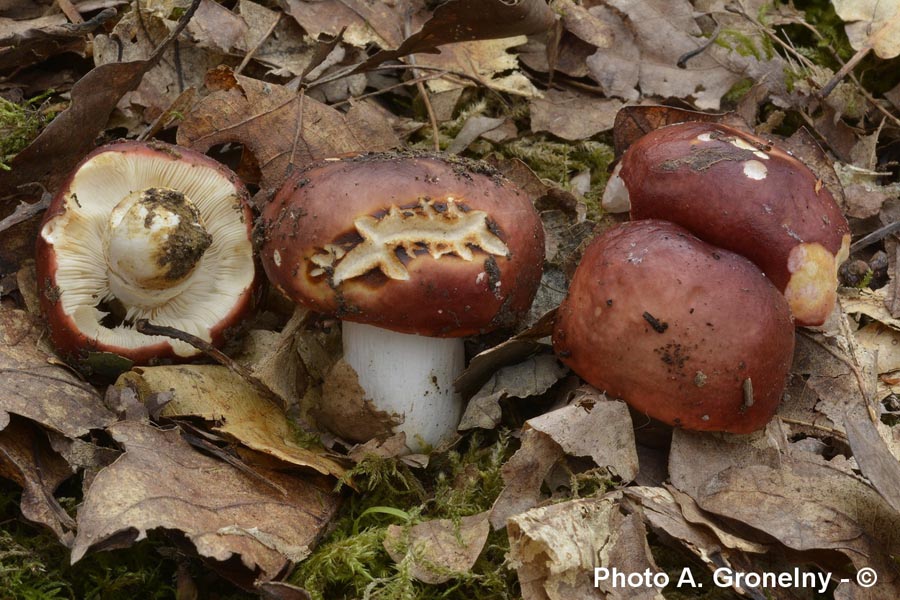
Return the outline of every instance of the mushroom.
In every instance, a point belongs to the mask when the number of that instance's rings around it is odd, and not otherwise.
[[[166,359],[185,360],[197,355],[195,348],[183,342],[137,332],[133,326],[140,318],[182,330],[215,345],[220,344],[251,307],[256,278],[252,244],[252,214],[244,186],[228,168],[197,152],[163,143],[119,142],[96,149],[79,164],[58,191],[46,212],[37,242],[36,266],[42,309],[47,318],[52,340],[60,353],[73,363],[81,364],[90,352],[112,352],[141,365]]]
[[[541,277],[544,245],[542,225],[529,198],[496,170],[483,163],[437,154],[413,153],[377,153],[327,160],[294,173],[261,213],[261,261],[271,282],[285,295],[308,308],[341,318],[345,359],[358,374],[360,384],[377,409],[403,417],[403,422],[394,430],[405,432],[408,446],[415,451],[441,443],[456,431],[463,404],[452,383],[464,366],[463,338],[514,324],[529,308]]]
[[[783,392],[794,349],[794,328],[786,299],[752,262],[741,256],[706,243],[676,224],[655,220],[629,222],[608,230],[590,243],[573,277],[568,294],[558,311],[553,336],[553,347],[560,359],[590,384],[622,399],[637,410],[666,423],[687,429],[747,433],[763,427],[774,414]]]
[[[787,297],[797,325],[821,325],[830,314],[836,300],[837,270],[849,254],[850,234],[848,224],[829,191],[809,168],[796,158],[770,141],[721,124],[705,122],[687,122],[659,128],[640,138],[627,149],[606,188],[602,204],[610,211],[630,210],[632,219],[662,219],[680,224],[705,241],[745,256],[755,263]]]

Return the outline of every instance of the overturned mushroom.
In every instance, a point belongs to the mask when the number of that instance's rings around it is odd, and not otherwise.
[[[452,383],[465,364],[462,338],[512,324],[528,310],[541,277],[543,253],[543,229],[530,200],[498,172],[483,163],[432,154],[369,154],[321,162],[293,175],[263,212],[260,229],[263,238],[260,257],[271,282],[287,296],[314,310],[342,318],[345,358],[358,374],[361,386],[378,409],[401,416],[404,421],[396,430],[406,432],[408,445],[415,450],[439,443],[455,431],[461,414],[461,401]]]
[[[167,359],[189,359],[198,351],[183,342],[138,333],[133,326],[140,318],[181,330],[214,344],[220,344],[251,306],[256,277],[251,240],[252,215],[243,184],[224,166],[197,152],[161,143],[120,142],[99,148],[81,162],[55,196],[45,216],[37,244],[37,272],[42,309],[48,319],[52,340],[61,354],[77,364],[91,352],[111,352],[141,364]]]
[[[837,270],[848,255],[850,239],[849,226],[829,191],[801,161],[768,140],[720,124],[705,122],[688,122],[659,128],[640,138],[628,148],[604,192],[603,206],[611,211],[631,211],[631,219],[660,219],[678,223],[705,241],[745,256],[755,263],[785,295],[798,325],[821,325],[830,313],[836,300]]]

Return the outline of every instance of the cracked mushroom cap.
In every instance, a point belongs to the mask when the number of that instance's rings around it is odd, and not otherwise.
[[[660,219],[677,223],[711,244],[739,253],[754,262],[787,297],[798,325],[821,325],[830,313],[836,300],[837,270],[849,254],[850,233],[848,224],[829,191],[810,169],[794,156],[765,139],[717,123],[689,122],[659,128],[640,138],[627,149],[604,195],[604,206],[631,211],[631,219]]]
[[[76,363],[84,359],[89,352],[111,352],[143,365],[161,359],[189,359],[198,352],[186,343],[159,336],[147,336],[134,330],[135,321],[148,318],[153,324],[174,327],[216,345],[221,343],[229,329],[236,326],[252,305],[256,277],[251,238],[252,215],[245,186],[223,165],[197,152],[161,143],[121,142],[99,148],[85,158],[58,191],[46,213],[38,239],[36,265],[42,310],[47,317],[53,342],[61,354]]]
[[[516,322],[529,308],[541,278],[544,242],[542,225],[529,197],[494,169],[483,163],[437,154],[382,153],[327,160],[294,173],[263,211],[258,234],[262,237],[261,260],[271,282],[287,296],[316,311],[401,332],[437,337],[458,337],[480,333]]]
[[[575,272],[567,296],[558,311],[553,336],[553,348],[562,361],[592,385],[626,401],[633,408],[665,423],[686,429],[747,433],[764,427],[775,412],[781,398],[792,359],[794,344],[794,328],[786,299],[752,262],[741,256],[703,242],[678,225],[656,220],[629,222],[608,230],[591,242]]]

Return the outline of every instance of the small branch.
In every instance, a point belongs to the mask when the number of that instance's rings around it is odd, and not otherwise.
[[[846,433],[834,428],[816,424],[800,420],[780,416],[778,417],[782,422],[816,429],[822,431],[846,441],[847,437]]]
[[[42,195],[41,199],[31,204],[25,202],[21,202],[12,213],[0,221],[0,233],[18,224],[28,220],[48,208],[53,197],[48,192],[44,191]]]
[[[875,243],[894,233],[900,232],[900,221],[896,221],[886,225],[870,233],[853,243],[850,247],[850,254],[854,253]]]
[[[417,81],[416,84],[417,89],[422,99],[428,115],[432,130],[434,151],[440,152],[440,140],[438,123],[426,88],[422,81]],[[408,39],[411,33],[411,11],[407,11],[406,17],[404,23],[404,36]],[[420,75],[416,67],[416,59],[414,54],[408,56],[408,63],[415,68],[411,72],[414,78],[418,79]]]
[[[135,324],[135,330],[146,335],[168,337],[188,344],[220,364],[226,367],[244,379],[261,395],[284,409],[282,399],[248,369],[235,361],[207,342],[195,336],[175,328],[166,326],[153,325],[146,319],[140,319]]]
[[[284,13],[278,12],[273,22],[262,37],[260,39],[246,54],[237,68],[234,72],[236,74],[240,74],[259,49],[272,34],[279,23],[280,23],[281,17]]]
[[[826,98],[831,93],[844,77],[846,77],[855,67],[872,49],[871,45],[867,44],[854,54],[854,56],[845,64],[840,69],[832,78],[820,91],[818,95],[822,99]]]

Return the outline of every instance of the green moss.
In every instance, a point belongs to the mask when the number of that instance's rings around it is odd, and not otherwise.
[[[468,600],[514,598],[519,594],[514,572],[503,567],[508,546],[505,532],[492,532],[481,555],[470,572],[457,575],[444,585],[427,585],[413,578],[411,572],[413,557],[408,557],[398,564],[392,560],[383,546],[388,526],[394,524],[406,527],[432,519],[457,519],[488,510],[502,489],[501,466],[511,453],[509,436],[504,433],[485,440],[477,434],[470,435],[462,450],[433,456],[427,469],[414,471],[399,460],[369,456],[349,472],[342,488],[351,478],[358,491],[350,496],[333,525],[333,529],[290,578],[292,582],[307,589],[315,599],[365,598],[374,599],[409,599],[456,598]]]
[[[46,110],[45,101],[55,92],[51,90],[45,93],[18,104],[0,97],[0,169],[9,170],[9,163],[15,155],[26,147],[55,116],[57,112],[50,110]]]
[[[723,96],[723,100],[727,103],[735,104],[741,100],[752,88],[755,82],[750,78],[743,78],[732,86],[727,93]]]

